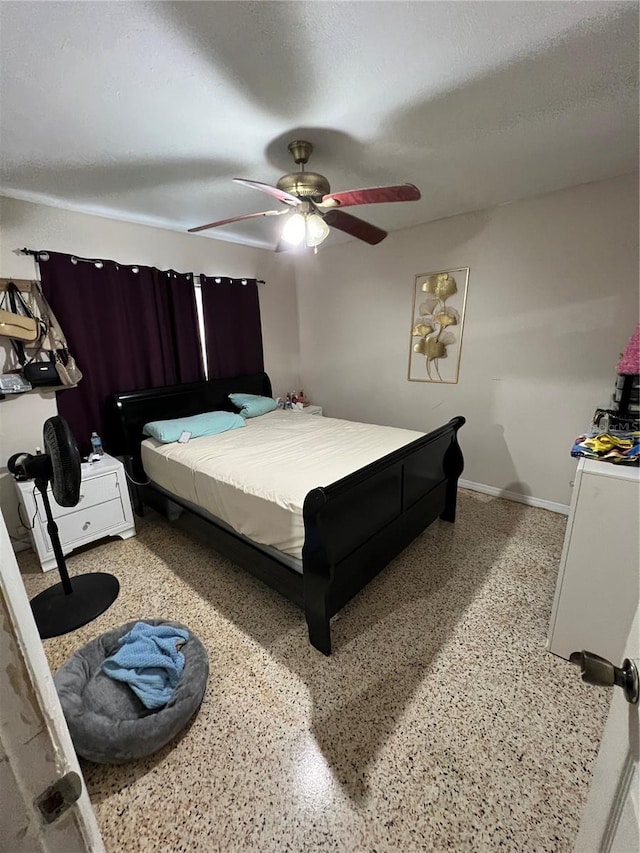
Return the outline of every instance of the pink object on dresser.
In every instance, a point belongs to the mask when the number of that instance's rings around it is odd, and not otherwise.
[[[626,348],[617,366],[617,371],[619,374],[630,375],[640,374],[640,323],[639,323]]]

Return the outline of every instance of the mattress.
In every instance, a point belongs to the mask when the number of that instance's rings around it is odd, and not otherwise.
[[[422,432],[308,415],[296,412],[278,410],[246,421],[246,427],[211,436],[195,438],[184,444],[161,444],[151,437],[142,442],[141,455],[144,469],[149,479],[170,493],[203,509],[249,539],[300,559],[304,542],[303,502],[308,492],[317,487],[329,485],[393,451],[423,436]]]

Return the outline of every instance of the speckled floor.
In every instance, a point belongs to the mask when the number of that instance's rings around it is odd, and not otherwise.
[[[182,520],[172,526],[153,513],[141,521],[136,539],[108,542],[69,559],[70,573],[108,569],[121,579],[121,595],[109,611],[79,631],[44,643],[53,670],[96,634],[131,619],[157,616],[184,621],[201,638],[210,655],[211,673],[203,705],[187,730],[172,744],[145,761],[113,767],[82,763],[108,852],[326,851],[379,853],[425,851],[571,851],[609,702],[606,691],[583,685],[575,668],[545,652],[545,639],[565,523],[561,516],[470,492],[461,492],[457,525],[436,522],[333,620],[334,655],[327,659],[308,645],[303,612],[208,548],[204,536]],[[52,574],[25,577],[30,596],[56,579]],[[26,553],[20,560],[23,571],[35,571],[35,556]]]

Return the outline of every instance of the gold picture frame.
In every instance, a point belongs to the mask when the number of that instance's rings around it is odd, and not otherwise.
[[[459,376],[461,351],[470,267],[463,267],[415,275],[414,282],[409,354],[408,380],[444,384],[457,384]]]

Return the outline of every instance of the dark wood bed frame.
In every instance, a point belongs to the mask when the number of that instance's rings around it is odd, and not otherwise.
[[[305,498],[303,509],[305,540],[302,553],[303,570],[302,575],[248,541],[209,520],[216,549],[304,609],[311,644],[326,655],[331,653],[330,619],[418,535],[438,517],[450,522],[455,521],[457,482],[463,468],[463,457],[457,441],[457,432],[466,419],[457,416],[443,426],[331,484],[313,489]],[[139,482],[146,480],[140,456],[143,424],[155,420],[181,417],[216,410],[236,411],[228,399],[228,393],[249,393],[271,396],[271,382],[265,373],[122,393],[113,396],[114,431],[120,445],[109,452],[123,456],[129,477]],[[152,486],[132,487],[135,512],[142,516],[145,497]],[[192,511],[177,495],[170,500]]]

